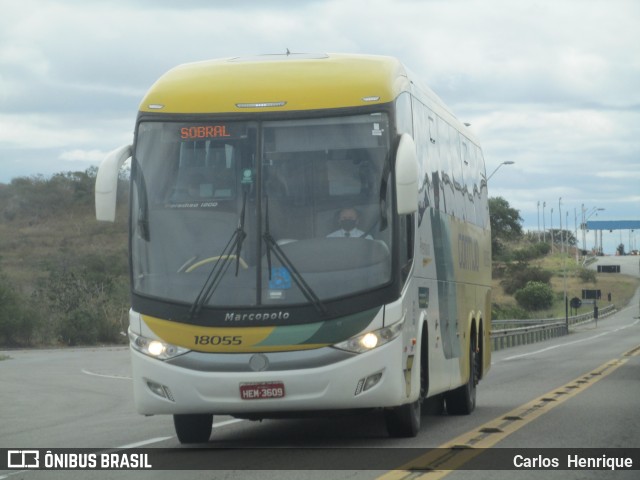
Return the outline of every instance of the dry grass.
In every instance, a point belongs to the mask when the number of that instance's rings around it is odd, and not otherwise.
[[[578,276],[579,270],[574,257],[563,256],[555,254],[530,262],[531,264],[555,273],[551,279],[551,285],[556,295],[556,301],[551,309],[532,313],[532,317],[539,318],[557,318],[565,316],[564,295],[565,289],[568,300],[574,297],[582,298],[582,289],[601,289],[602,297],[598,304],[601,308],[612,303],[619,307],[623,307],[627,305],[640,285],[640,279],[619,274],[609,273],[596,273],[596,283],[584,282]],[[512,295],[506,295],[500,284],[501,279],[493,279],[492,302],[502,306],[518,306]],[[593,309],[593,305],[583,305],[577,313],[585,313]],[[608,293],[611,293],[612,301],[608,302]]]
[[[117,255],[127,259],[126,211],[119,212],[117,222],[113,224],[97,222],[91,209],[77,209],[72,213],[38,222],[18,219],[11,221],[0,221],[0,269],[13,283],[18,290],[26,294],[32,293],[38,282],[47,276],[51,266],[58,265],[62,262],[67,262],[90,255]]]

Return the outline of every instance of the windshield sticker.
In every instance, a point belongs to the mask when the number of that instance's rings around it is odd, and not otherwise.
[[[245,169],[243,171],[241,183],[244,184],[252,184],[253,182],[253,177],[251,169]]]
[[[372,135],[375,136],[382,136],[382,134],[384,131],[384,129],[380,129],[380,124],[378,123],[374,123],[373,126]]]
[[[292,285],[292,280],[290,272],[284,267],[271,267],[271,278],[269,282],[269,289],[274,290],[282,290],[291,289]]]
[[[189,202],[173,203],[169,203],[165,204],[165,208],[176,209],[186,209],[209,208],[217,208],[220,203],[213,201],[206,201],[202,202]]]

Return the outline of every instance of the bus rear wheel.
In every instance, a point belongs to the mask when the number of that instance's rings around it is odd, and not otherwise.
[[[203,443],[208,442],[212,432],[213,414],[178,414],[173,416],[175,429],[178,438],[181,444],[198,443]]]
[[[479,365],[480,357],[477,352],[475,335],[473,333],[470,343],[469,362],[470,370],[468,382],[464,385],[446,394],[446,405],[447,413],[453,415],[468,415],[475,409],[476,403],[476,389],[479,377],[480,369]]]

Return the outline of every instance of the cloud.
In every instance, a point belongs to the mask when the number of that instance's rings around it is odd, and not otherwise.
[[[96,149],[90,150],[75,149],[73,150],[68,150],[64,151],[60,154],[58,158],[65,161],[71,162],[94,163],[100,163],[105,157],[108,152]]]
[[[623,217],[637,217],[638,160],[640,153],[636,127],[640,122],[640,3],[636,0],[567,0],[556,2],[493,0],[474,1],[408,0],[330,0],[214,2],[207,0],[133,0],[126,2],[89,2],[81,0],[3,2],[0,23],[0,138],[1,182],[9,175],[49,172],[57,166],[95,162],[99,154],[131,140],[138,105],[145,92],[160,75],[178,64],[214,58],[281,52],[351,52],[396,56],[447,103],[462,121],[470,122],[483,147],[488,171],[508,159],[517,163],[501,169],[490,181],[491,195],[502,195],[520,209],[527,223],[535,215],[537,201],[565,199],[568,204],[611,205],[607,213],[615,211]]]

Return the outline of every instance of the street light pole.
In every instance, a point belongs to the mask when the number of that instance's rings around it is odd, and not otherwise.
[[[539,243],[541,238],[540,233],[540,201],[538,201],[537,204],[537,219],[538,237],[538,241]]]
[[[511,165],[515,163],[514,161],[504,161],[496,167],[494,171],[487,177],[487,183],[491,178],[497,171],[501,166],[506,165]]]
[[[543,242],[546,243],[546,234],[545,217],[545,213],[546,201],[543,201]]]
[[[561,201],[562,197],[559,197],[558,203],[559,207],[558,214],[559,212],[559,227],[561,244],[560,247],[560,253],[563,253],[563,244],[562,225],[562,220]]]
[[[599,211],[604,211],[604,208],[593,207],[591,211],[587,215],[587,208],[586,210],[583,203],[582,205],[582,245],[584,250],[587,251],[586,242],[586,238],[587,222],[589,218],[595,214]],[[598,241],[597,238],[597,231],[595,231],[595,245],[594,250],[597,252],[598,251],[597,246]]]
[[[550,215],[550,227],[551,247],[551,253],[553,253],[554,247],[554,242],[553,223],[553,208],[551,208]]]
[[[580,264],[579,263],[578,239],[577,234],[578,236],[577,209],[577,208],[574,207],[574,226],[575,230],[574,231],[575,233],[574,238],[575,244],[574,249],[575,247],[575,253],[576,265]]]

